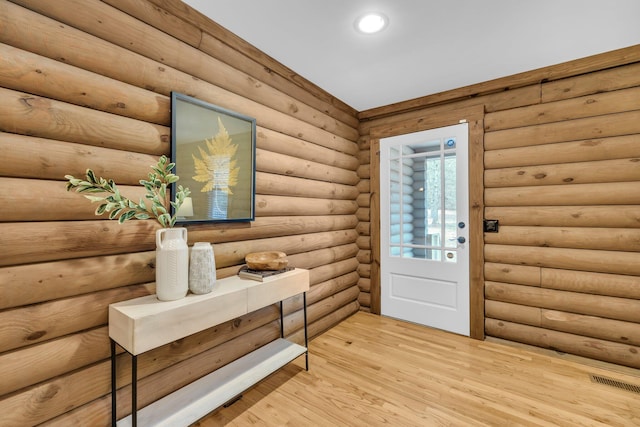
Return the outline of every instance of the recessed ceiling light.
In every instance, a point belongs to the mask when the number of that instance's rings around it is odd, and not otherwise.
[[[361,32],[367,34],[371,34],[379,32],[383,30],[388,24],[388,20],[386,16],[380,13],[368,13],[356,19],[355,25],[356,29]]]

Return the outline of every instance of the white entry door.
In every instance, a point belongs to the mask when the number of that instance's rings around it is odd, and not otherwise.
[[[470,332],[469,296],[468,167],[468,124],[462,124],[381,139],[380,150],[381,286],[381,313],[385,315],[468,336]]]

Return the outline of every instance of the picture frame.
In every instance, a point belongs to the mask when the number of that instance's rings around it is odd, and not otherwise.
[[[171,194],[173,199],[177,184],[190,188],[191,193],[176,214],[177,218],[176,222],[180,224],[210,222],[254,221],[255,217],[255,168],[256,146],[256,119],[223,108],[181,93],[171,92],[171,158],[175,165],[174,173],[180,177],[179,182],[172,184]]]

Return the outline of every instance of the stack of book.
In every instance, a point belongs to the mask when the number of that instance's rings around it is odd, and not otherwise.
[[[244,265],[239,271],[237,275],[243,278],[259,281],[264,281],[265,278],[271,277],[294,269],[294,267],[286,267],[282,269],[278,270],[257,270],[251,269]]]

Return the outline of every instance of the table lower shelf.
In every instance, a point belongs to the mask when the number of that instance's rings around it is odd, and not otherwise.
[[[137,422],[139,426],[188,426],[229,401],[279,369],[299,356],[307,352],[307,348],[284,339],[280,338],[252,352],[147,406],[137,412]],[[132,419],[131,415],[117,422],[119,427],[132,425]]]

